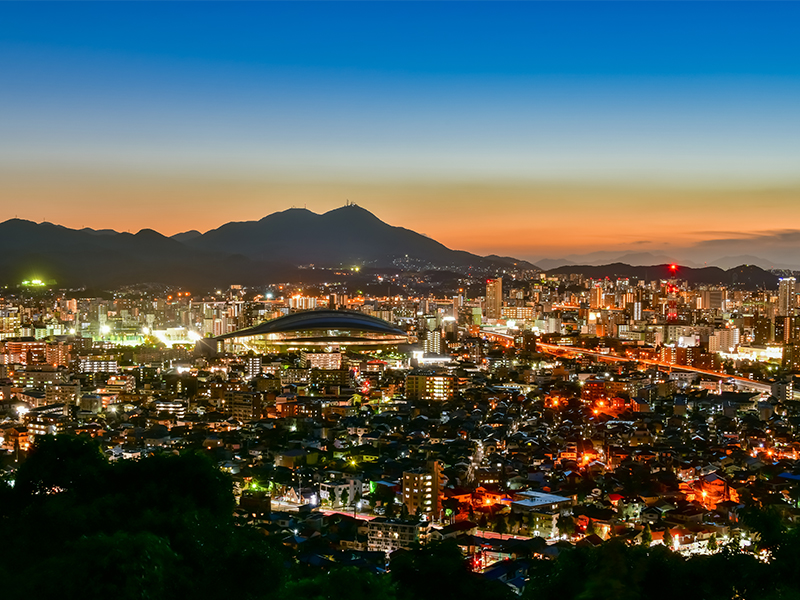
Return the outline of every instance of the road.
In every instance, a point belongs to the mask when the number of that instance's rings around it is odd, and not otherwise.
[[[614,362],[632,362],[660,368],[698,373],[722,379],[732,379],[758,391],[771,392],[771,387],[769,384],[751,380],[740,376],[734,376],[724,373],[697,368],[689,366],[668,364],[646,359],[636,359],[624,357],[592,351],[583,348],[571,346],[563,346],[539,343],[538,347],[544,352],[556,355],[565,352],[570,352],[578,354],[586,354],[594,356]]]
[[[532,538],[524,536],[517,535],[503,534],[502,535],[492,531],[478,530],[476,533],[476,537],[479,537],[489,539],[502,539],[506,540],[508,539],[527,540]]]

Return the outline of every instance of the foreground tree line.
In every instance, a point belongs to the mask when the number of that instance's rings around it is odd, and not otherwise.
[[[455,543],[442,543],[395,554],[385,575],[349,567],[322,570],[302,565],[282,543],[251,528],[234,525],[232,482],[201,454],[155,456],[138,460],[109,463],[90,438],[42,437],[16,472],[14,482],[0,484],[0,535],[4,549],[0,563],[3,597],[138,599],[210,598],[346,600],[486,600],[514,598],[510,588],[471,572]],[[531,559],[525,600],[544,598],[633,600],[669,598],[728,599],[800,599],[800,535],[767,510],[746,515],[758,535],[752,552],[741,552],[733,542],[711,555],[685,558],[662,547],[629,546],[613,540],[599,547],[566,549],[554,560]]]

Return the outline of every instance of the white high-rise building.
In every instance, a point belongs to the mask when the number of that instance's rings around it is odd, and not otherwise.
[[[739,344],[740,338],[740,332],[738,328],[732,328],[728,329],[723,329],[715,331],[709,338],[709,352],[714,353],[718,352],[729,353]]]

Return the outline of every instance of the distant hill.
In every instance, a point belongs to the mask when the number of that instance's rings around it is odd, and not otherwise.
[[[740,265],[755,265],[767,270],[774,269],[794,270],[796,268],[788,263],[770,261],[770,260],[750,255],[740,255],[736,256],[727,256],[711,261],[709,263],[724,269]]]
[[[170,236],[172,240],[173,239],[180,242],[185,242],[190,240],[202,236],[201,232],[194,230],[183,232]]]
[[[258,221],[229,223],[205,233],[190,231],[168,237],[147,228],[135,234],[90,229],[76,230],[57,225],[14,219],[0,223],[0,283],[13,284],[30,278],[53,279],[64,285],[97,287],[152,282],[209,287],[233,282],[254,285],[278,281],[298,280],[298,268],[313,264],[318,267],[359,266],[370,268],[394,268],[466,272],[470,269],[488,273],[500,273],[508,269],[540,270],[528,262],[506,257],[484,257],[450,249],[432,239],[407,229],[388,225],[366,210],[353,204],[320,215],[304,209],[293,209],[269,215]],[[305,268],[302,280],[325,280],[324,270],[317,275]]]
[[[778,276],[754,265],[742,265],[725,270],[718,267],[693,268],[679,265],[673,276],[670,264],[643,266],[634,266],[622,263],[613,263],[606,265],[565,265],[547,271],[547,274],[579,274],[589,278],[602,279],[607,277],[612,279],[627,278],[648,281],[669,279],[673,277],[686,281],[693,285],[701,284],[734,286],[750,289],[777,288]]]
[[[535,260],[536,265],[545,270],[549,270],[567,265],[590,265],[599,266],[617,263],[639,266],[679,263],[685,266],[694,267],[706,266],[663,253],[654,254],[650,252],[643,252],[599,251],[581,255],[569,255],[558,259],[544,258]],[[753,261],[742,260],[731,265],[748,264]],[[723,265],[712,263],[718,266]]]
[[[407,229],[387,224],[368,211],[356,205],[348,205],[319,215],[306,209],[291,209],[269,215],[258,221],[228,223],[216,229],[184,241],[189,247],[208,252],[231,252],[257,260],[266,259],[297,264],[311,264],[324,267],[353,265],[430,267],[451,268],[476,267],[490,269],[507,268],[518,262],[518,268],[539,269],[526,261],[502,257],[482,257],[462,251],[455,251],[428,237]]]

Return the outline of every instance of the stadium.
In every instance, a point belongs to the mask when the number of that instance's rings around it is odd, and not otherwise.
[[[263,353],[305,349],[311,350],[337,346],[354,350],[361,349],[391,348],[407,343],[408,339],[404,331],[385,321],[357,311],[320,309],[295,313],[264,322],[254,327],[199,341],[197,351],[202,354],[213,354],[226,351],[253,351]]]

